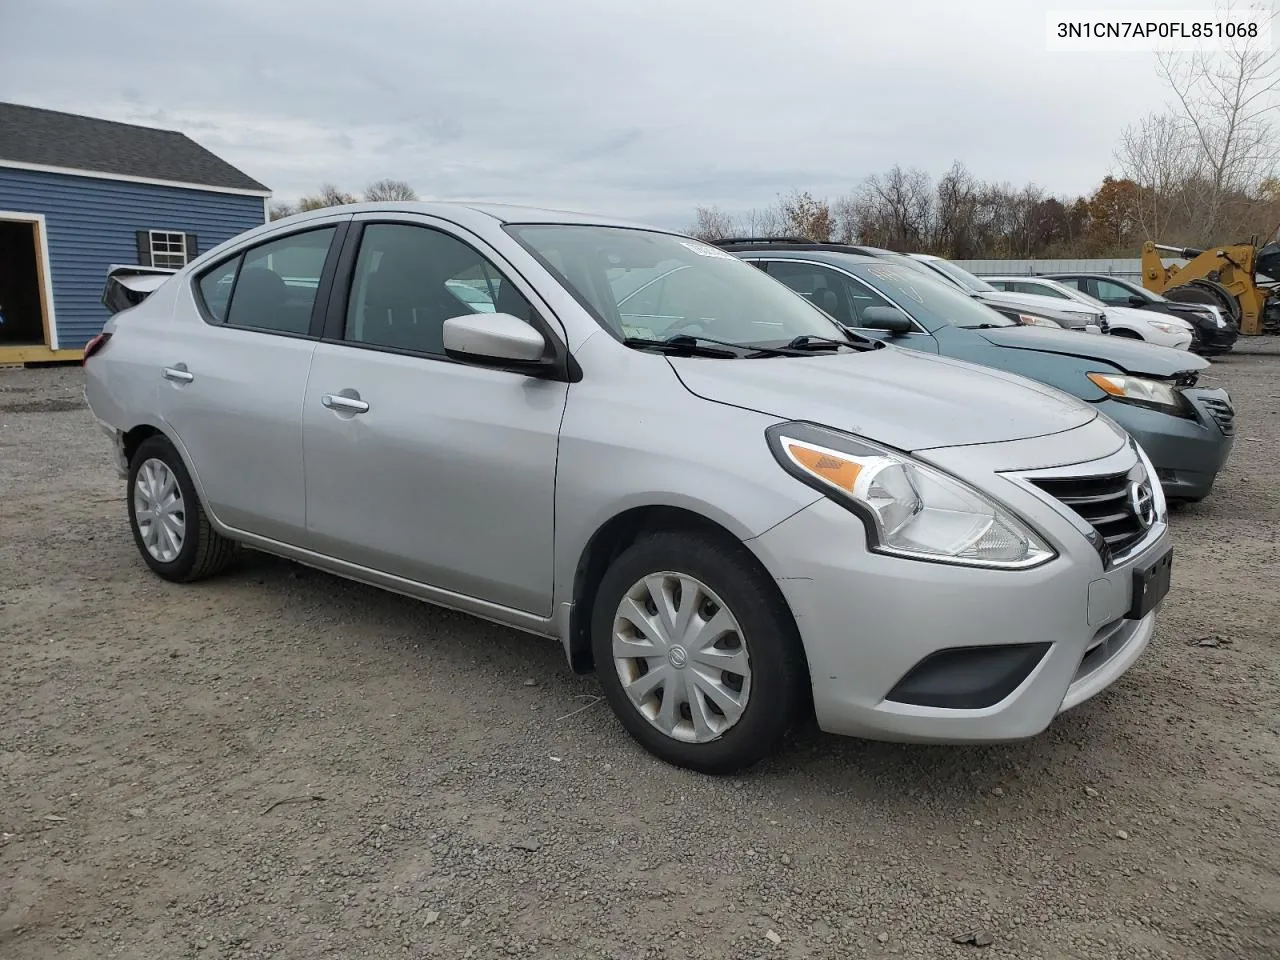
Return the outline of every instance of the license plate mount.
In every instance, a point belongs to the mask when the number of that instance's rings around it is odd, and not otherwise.
[[[1132,598],[1128,618],[1138,620],[1148,615],[1168,594],[1170,589],[1173,552],[1171,547],[1157,560],[1133,572]]]

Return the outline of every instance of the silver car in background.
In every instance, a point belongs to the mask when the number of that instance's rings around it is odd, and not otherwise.
[[[843,330],[818,308],[739,258],[682,235],[583,215],[491,205],[408,203],[328,208],[273,222],[209,251],[111,319],[85,353],[86,399],[111,441],[127,490],[128,519],[143,561],[161,578],[186,582],[221,572],[242,545],[560,641],[572,669],[596,672],[615,714],[634,738],[663,760],[710,773],[740,769],[773,752],[792,721],[810,710],[827,732],[893,740],[967,742],[1024,739],[1116,680],[1144,651],[1169,584],[1170,551],[1165,503],[1146,456],[1112,422],[1075,398],[1013,375],[887,345]],[[1106,505],[1106,535],[1088,521]]]

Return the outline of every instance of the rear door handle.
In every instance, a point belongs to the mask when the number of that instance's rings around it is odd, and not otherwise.
[[[369,411],[370,407],[368,402],[338,394],[324,394],[321,399],[322,405],[329,409],[355,413],[363,413]]]
[[[194,381],[194,375],[187,370],[185,364],[179,364],[175,366],[163,368],[162,375],[165,379],[176,382],[187,383]]]

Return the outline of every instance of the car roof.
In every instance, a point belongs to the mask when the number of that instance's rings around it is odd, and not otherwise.
[[[684,235],[678,231],[668,230],[652,225],[610,216],[536,206],[484,201],[369,201],[321,208],[273,221],[273,225],[302,222],[317,217],[341,213],[354,214],[384,212],[414,213],[442,218],[466,226],[496,220],[504,224],[542,224],[606,226],[649,230]]]
[[[1111,274],[1088,272],[1054,272],[1056,273],[1042,275],[1046,278],[1051,279],[1060,279],[1066,277],[1073,277],[1103,279],[1123,284],[1137,286],[1136,282],[1129,278],[1125,277],[1119,277]]]
[[[811,260],[837,266],[848,262],[867,263],[881,262],[881,258],[871,256],[832,244],[790,244],[773,246],[764,244],[739,247],[733,246],[725,248],[739,255],[750,254],[768,254],[779,259]]]
[[[1056,277],[1045,275],[1028,275],[1004,274],[980,275],[974,274],[985,280],[1020,281],[1036,282],[1039,281],[1054,281]]]

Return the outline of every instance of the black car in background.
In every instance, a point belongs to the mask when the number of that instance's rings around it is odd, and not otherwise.
[[[1192,324],[1197,338],[1190,349],[1199,354],[1222,354],[1231,350],[1239,336],[1238,326],[1229,318],[1223,317],[1219,311],[1204,304],[1174,301],[1146,289],[1140,283],[1106,274],[1066,273],[1062,274],[1045,274],[1046,278],[1073,286],[1090,296],[1110,306],[1129,307],[1163,313],[1181,318]]]

